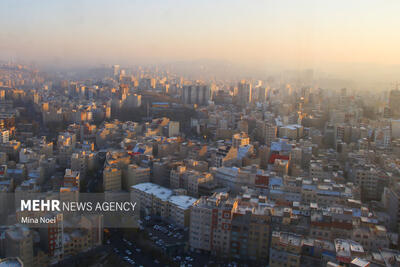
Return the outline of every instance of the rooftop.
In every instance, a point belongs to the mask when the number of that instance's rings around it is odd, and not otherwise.
[[[142,183],[132,186],[132,188],[139,190],[146,193],[151,194],[165,201],[173,194],[173,191],[169,189],[158,185],[153,183]]]
[[[187,209],[191,207],[197,200],[196,198],[191,197],[183,195],[176,195],[178,196],[173,195],[168,199],[170,203],[171,203],[177,206],[182,209]]]

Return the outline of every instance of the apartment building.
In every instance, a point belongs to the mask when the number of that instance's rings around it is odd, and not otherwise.
[[[129,164],[126,169],[123,170],[122,175],[122,188],[125,190],[130,190],[130,188],[134,185],[141,183],[145,183],[150,181],[150,168],[148,167],[141,167],[135,164]]]
[[[23,262],[23,266],[28,267],[33,267],[34,260],[33,243],[33,232],[28,228],[24,226],[18,226],[16,225],[6,230],[5,235],[5,241],[7,245],[5,248],[5,257],[18,257]]]
[[[146,214],[156,215],[167,221],[171,221],[181,227],[186,227],[190,225],[190,220],[191,216],[190,211],[192,206],[198,199],[183,195],[177,195],[170,189],[151,183],[140,183],[131,187],[131,200],[137,203],[139,209]]]
[[[79,191],[80,185],[80,172],[76,171],[72,171],[71,169],[66,169],[65,172],[64,179],[63,183],[64,187],[76,187]]]
[[[274,231],[272,234],[271,241],[269,264],[272,267],[279,267],[283,266],[300,267],[301,265],[301,256],[303,241],[303,236],[292,233]]]
[[[103,171],[103,190],[106,191],[120,191],[122,187],[121,184],[122,184],[121,179],[122,172],[120,168],[119,167],[115,165],[110,165],[112,166],[106,166]]]

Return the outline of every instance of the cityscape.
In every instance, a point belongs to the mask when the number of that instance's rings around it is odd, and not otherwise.
[[[143,3],[132,1],[81,1],[49,1],[6,1],[0,3],[0,176],[0,266],[179,266],[352,267],[400,267],[400,59],[398,34],[400,3],[393,1],[339,1],[324,4],[317,1],[215,1],[150,1]]]

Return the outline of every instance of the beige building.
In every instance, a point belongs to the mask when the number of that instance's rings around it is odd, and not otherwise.
[[[359,164],[354,166],[352,172],[353,177],[355,184],[359,186],[361,190],[361,194],[362,200],[380,200],[383,192],[384,187],[388,182],[388,178],[386,173],[376,168],[375,165],[363,165]]]
[[[277,137],[277,135],[278,129],[276,125],[273,125],[269,123],[266,123],[265,126],[265,144],[269,145],[270,146],[272,141],[274,141]]]
[[[280,138],[297,139],[302,137],[303,135],[303,127],[300,125],[295,124],[291,125],[287,125],[279,128],[279,136]]]
[[[178,136],[180,132],[180,125],[178,121],[170,121],[168,124],[168,137]]]
[[[197,197],[198,195],[198,188],[200,184],[213,180],[211,173],[205,172],[200,172],[193,170],[189,170],[184,166],[178,166],[176,170],[171,170],[170,175],[170,187],[174,189],[181,188],[186,189],[189,195]]]
[[[103,171],[103,190],[106,191],[120,191],[122,187],[121,184],[121,175],[122,173],[120,167],[119,169],[116,165],[112,165],[110,166],[106,166]]]
[[[75,171],[79,171],[81,175],[81,178],[84,179],[88,171],[94,170],[95,166],[95,154],[91,152],[83,151],[81,151],[77,153],[73,153],[71,157],[71,170]]]
[[[170,175],[170,188],[174,189],[181,188],[181,182],[183,174],[187,171],[186,166],[177,166],[176,170],[171,170]]]
[[[190,224],[190,210],[193,204],[197,199],[188,196],[182,195],[172,195],[168,200],[168,219],[172,221],[176,224],[181,227],[188,227]]]
[[[238,148],[242,146],[245,146],[250,144],[250,139],[246,132],[242,132],[240,133],[234,134],[232,138],[232,145],[234,148]]]
[[[149,182],[150,180],[150,168],[144,168],[139,166],[135,164],[129,164],[126,169],[123,170],[122,179],[122,188],[129,191],[132,186],[141,183]]]

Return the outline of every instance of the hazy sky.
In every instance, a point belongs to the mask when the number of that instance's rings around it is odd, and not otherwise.
[[[318,67],[353,63],[377,65],[400,64],[400,1],[378,0],[309,0],[245,0],[241,1],[229,0],[180,0],[153,0],[99,0],[85,1],[63,0],[0,0],[0,58],[9,58],[48,61],[87,63],[154,63],[181,60],[212,59],[259,65],[270,64],[289,66],[296,68]]]

